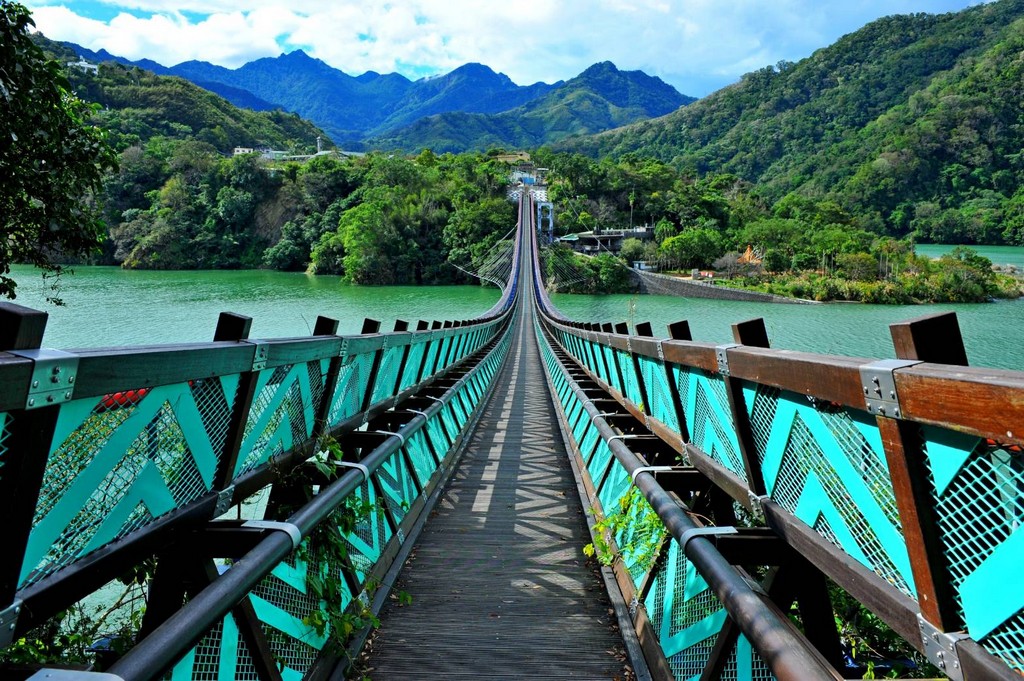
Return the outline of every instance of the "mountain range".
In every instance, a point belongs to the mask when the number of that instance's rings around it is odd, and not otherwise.
[[[668,113],[695,100],[680,93],[661,80],[638,71],[621,71],[609,62],[594,65],[575,78],[550,84],[538,83],[521,87],[483,64],[466,64],[446,74],[413,81],[399,74],[366,73],[353,77],[299,50],[273,58],[260,59],[233,70],[200,61],[189,61],[168,68],[151,60],[132,61],[103,51],[93,51],[71,43],[62,44],[92,62],[112,61],[140,67],[159,75],[178,76],[221,96],[237,106],[258,111],[280,108],[300,115],[322,128],[337,145],[351,149],[373,148],[415,150],[426,147],[455,152],[498,146],[511,147],[533,146],[554,142],[571,135],[593,133]]]

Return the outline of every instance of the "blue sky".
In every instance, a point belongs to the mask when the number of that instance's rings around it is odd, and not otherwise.
[[[134,59],[149,58],[169,66],[194,58],[233,68],[252,60],[300,49],[354,76],[366,71],[399,72],[412,78],[447,72],[467,62],[481,62],[522,84],[571,78],[593,63],[610,60],[623,69],[639,69],[662,78],[684,93],[699,97],[735,81],[744,73],[783,60],[797,61],[876,18],[895,13],[957,11],[980,0],[612,0],[532,0],[522,3],[487,0],[388,0],[382,3],[321,0],[102,0],[28,1],[39,29],[49,37]]]

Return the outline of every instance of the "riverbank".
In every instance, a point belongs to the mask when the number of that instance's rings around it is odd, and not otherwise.
[[[773,294],[768,292],[750,290],[718,285],[718,282],[708,281],[699,282],[688,279],[633,269],[630,274],[642,293],[657,295],[672,295],[690,298],[788,304],[815,304],[815,301]]]

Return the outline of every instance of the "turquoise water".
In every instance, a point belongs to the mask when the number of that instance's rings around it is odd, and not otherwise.
[[[309,335],[319,314],[340,320],[340,333],[359,333],[365,316],[382,321],[384,330],[391,330],[397,318],[414,323],[419,319],[467,319],[483,313],[499,299],[497,289],[471,286],[429,287],[358,287],[341,284],[340,278],[268,271],[133,271],[112,267],[76,267],[73,275],[63,276],[61,296],[67,305],[58,308],[45,302],[46,289],[37,271],[24,265],[11,268],[19,285],[16,303],[50,313],[44,345],[56,348],[97,347],[205,341],[212,340],[219,313],[225,310],[253,317],[251,339]]]
[[[356,287],[341,284],[338,278],[265,271],[132,271],[103,267],[81,267],[62,281],[66,307],[57,308],[44,302],[44,285],[34,269],[14,267],[20,293],[16,302],[51,314],[43,344],[56,348],[96,347],[212,340],[218,314],[225,310],[253,317],[252,339],[309,335],[318,314],[340,319],[342,333],[359,333],[364,316],[382,320],[384,329],[393,328],[394,319],[466,319],[486,311],[499,298],[497,290],[471,286],[443,287]],[[1024,370],[1024,344],[1015,336],[1024,329],[1024,301],[969,305],[880,306],[851,304],[791,305],[706,300],[647,295],[585,296],[555,295],[552,300],[569,316],[583,320],[653,322],[656,335],[667,337],[666,324],[687,318],[696,340],[718,343],[732,342],[730,324],[755,317],[764,317],[773,347],[785,349],[873,358],[893,357],[888,324],[950,309],[957,311],[971,364]]]
[[[1024,271],[1024,247],[998,246],[970,246],[970,248],[992,261],[994,265],[1012,265]],[[955,245],[937,244],[915,245],[915,250],[918,254],[927,256],[931,258],[937,258],[953,249]]]
[[[1024,300],[965,305],[880,306],[843,303],[812,305],[771,304],[644,295],[586,296],[554,295],[552,301],[569,316],[580,319],[631,323],[651,321],[656,336],[667,337],[667,324],[688,319],[694,340],[717,343],[732,342],[731,324],[757,317],[764,317],[772,347],[783,349],[871,358],[893,358],[894,354],[888,324],[939,312],[953,311],[957,313],[969,360],[972,365],[1024,370],[1024,343],[1015,335],[1024,331]]]

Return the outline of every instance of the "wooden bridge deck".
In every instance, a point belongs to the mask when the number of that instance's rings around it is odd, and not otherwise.
[[[624,679],[623,645],[599,571],[587,563],[581,549],[589,540],[584,514],[548,392],[528,306],[522,306],[515,345],[461,463],[394,586],[412,596],[412,604],[401,606],[393,599],[381,614],[382,625],[372,644],[364,672],[373,680],[439,678]]]

